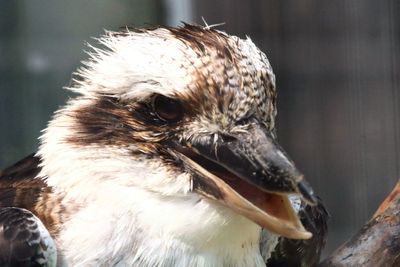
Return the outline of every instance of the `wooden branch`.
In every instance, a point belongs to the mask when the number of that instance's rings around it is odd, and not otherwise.
[[[354,267],[358,266],[369,267],[382,267],[380,266],[396,267],[400,267],[400,180],[393,190],[382,203],[370,221],[365,224],[359,232],[335,251],[328,258],[318,265],[320,267],[340,267],[348,266]]]

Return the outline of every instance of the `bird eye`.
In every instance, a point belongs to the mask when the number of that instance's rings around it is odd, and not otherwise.
[[[176,122],[182,118],[183,114],[183,110],[181,105],[180,102],[174,99],[166,97],[162,95],[156,95],[153,99],[153,109],[156,115],[161,119],[165,121],[172,122]]]

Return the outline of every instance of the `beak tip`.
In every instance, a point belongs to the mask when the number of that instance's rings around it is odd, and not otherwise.
[[[313,191],[311,187],[308,183],[308,182],[303,179],[298,183],[297,187],[298,191],[302,197],[308,204],[312,205],[316,205],[318,201],[318,200]]]
[[[304,237],[301,239],[311,239],[313,235],[311,232],[306,231],[305,233],[304,231],[304,233],[302,237]]]

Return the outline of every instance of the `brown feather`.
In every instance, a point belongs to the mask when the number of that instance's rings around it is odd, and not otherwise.
[[[42,168],[39,166],[40,160],[38,157],[32,154],[0,172],[0,207],[15,207],[27,209],[36,215],[44,224],[51,234],[56,234],[58,231],[58,226],[62,221],[61,213],[63,215],[64,209],[60,200],[60,196],[54,193],[51,187],[46,184],[45,180],[37,176]]]

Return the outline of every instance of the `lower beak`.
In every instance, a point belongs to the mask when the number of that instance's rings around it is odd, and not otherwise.
[[[264,131],[260,125],[253,124],[248,131],[230,137],[228,141],[221,140],[213,141],[206,141],[202,139],[198,142],[187,143],[183,145],[174,143],[172,147],[177,157],[181,159],[193,174],[193,190],[208,198],[217,201],[274,233],[292,239],[306,239],[311,238],[312,234],[305,230],[291,204],[289,198],[289,194],[298,194],[307,202],[311,204],[317,202],[314,194],[292,162],[281,148],[269,134]]]

